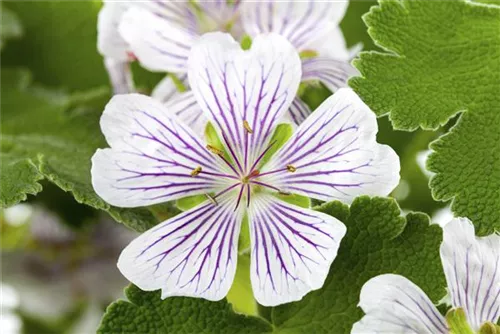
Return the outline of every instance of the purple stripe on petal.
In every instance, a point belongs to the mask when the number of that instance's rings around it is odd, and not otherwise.
[[[349,202],[358,195],[388,195],[399,181],[399,159],[391,148],[376,143],[377,122],[374,115],[351,89],[342,89],[329,98],[297,128],[297,130],[287,142],[262,169],[258,181],[271,185],[285,192],[293,192],[322,200],[340,200]],[[291,172],[289,166],[293,167]]]
[[[323,284],[330,266],[336,255],[339,244],[345,233],[345,226],[335,218],[319,212],[294,206],[280,200],[272,195],[262,192],[254,194],[248,210],[251,240],[251,278],[254,295],[259,303],[266,306],[271,306],[298,300],[311,290],[319,289]]]
[[[132,242],[121,254],[118,263],[119,269],[130,281],[146,291],[162,289],[162,298],[170,296],[184,296],[199,297],[211,300],[220,300],[226,295],[232,283],[236,268],[238,234],[242,218],[242,210],[234,210],[235,204],[235,194],[231,193],[218,198],[218,205],[207,202],[166,221],[146,232]]]

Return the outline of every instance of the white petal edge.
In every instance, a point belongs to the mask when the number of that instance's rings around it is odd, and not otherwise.
[[[321,288],[329,272],[330,266],[336,257],[340,243],[346,232],[346,226],[334,217],[314,210],[306,209],[284,202],[269,194],[259,193],[252,196],[248,213],[249,217],[251,244],[251,281],[255,298],[263,306],[274,306],[302,299],[308,292]]]
[[[385,333],[406,333],[425,334],[448,333],[446,322],[444,318],[427,296],[419,287],[409,280],[402,276],[393,274],[383,274],[375,277],[366,282],[361,289],[359,306],[365,312],[365,316],[359,321],[354,324],[351,332],[352,334]]]
[[[173,296],[179,296],[198,297],[213,301],[220,300],[226,296],[232,284],[237,266],[237,257],[238,239],[243,214],[241,208],[235,211],[235,194],[229,194],[215,205],[209,201],[203,203],[198,206],[164,222],[147,231],[133,241],[122,251],[117,264],[120,271],[130,281],[144,291],[162,290],[162,299]]]
[[[137,7],[131,7],[123,16],[118,29],[122,37],[129,45],[134,54],[143,66],[151,71],[155,71],[179,73],[185,73],[188,57],[192,46],[198,37],[194,34],[181,26],[157,15],[145,9]]]
[[[232,173],[216,156],[208,151],[204,144],[192,130],[177,120],[176,116],[159,102],[147,96],[135,94],[115,95],[107,105],[101,118],[101,129],[111,148],[97,150],[92,159],[92,183],[97,194],[110,204],[121,207],[135,207],[155,204],[197,194],[203,194],[221,189],[233,183],[233,179],[219,176]],[[199,166],[203,169],[195,178],[190,173]]]
[[[388,195],[399,182],[400,165],[398,156],[390,147],[376,143],[376,135],[378,128],[375,115],[350,88],[342,88],[322,103],[300,126],[288,141],[261,170],[259,178],[262,182],[273,185],[281,190],[327,201],[338,200],[349,203],[358,195]],[[289,165],[296,167],[294,173],[287,170]]]
[[[500,312],[500,237],[497,233],[484,237],[476,237],[474,226],[468,218],[455,218],[443,227],[443,240],[440,251],[444,270],[453,307],[462,307],[465,311],[470,324],[474,330],[478,331],[482,323],[489,321],[495,323],[499,320]]]
[[[129,50],[128,45],[118,32],[118,25],[123,15],[130,6],[130,3],[122,2],[104,1],[104,4],[98,15],[97,29],[98,33],[97,37],[98,41],[97,45],[99,52],[104,56],[119,61],[127,61],[129,58],[127,51]]]
[[[179,95],[180,93],[174,81],[170,75],[167,75],[156,85],[151,93],[151,97],[158,101],[165,103],[171,99]],[[187,74],[181,74],[178,78],[184,85],[187,89],[189,86],[187,80]]]

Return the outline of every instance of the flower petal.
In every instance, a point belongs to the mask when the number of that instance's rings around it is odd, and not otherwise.
[[[199,297],[214,301],[222,299],[227,293],[232,283],[236,270],[238,239],[242,218],[242,209],[235,210],[236,194],[229,194],[224,198],[219,200],[217,206],[210,202],[205,202],[194,208],[166,221],[147,231],[133,241],[123,250],[118,261],[118,268],[126,278],[143,290],[148,291],[162,289],[162,298],[173,296],[182,296]]]
[[[137,7],[132,7],[125,13],[119,26],[119,31],[123,37],[128,43],[134,54],[145,68],[154,71],[158,71],[178,73],[182,73],[186,72],[186,65],[191,47],[198,38],[197,34],[178,24],[164,17],[161,17],[143,8]]]
[[[345,226],[335,218],[326,214],[286,203],[269,194],[260,193],[253,195],[248,212],[249,217],[251,240],[251,278],[254,294],[257,301],[264,306],[273,306],[299,300],[310,291],[321,288],[327,276],[331,264],[335,258],[341,240],[345,234],[346,230]]]
[[[299,97],[296,97],[293,101],[289,109],[289,114],[291,119],[295,125],[300,125],[312,112],[306,103],[302,101]]]
[[[347,86],[347,79],[355,72],[351,66],[347,61],[343,61],[328,57],[314,57],[312,58],[304,59],[302,62],[302,68],[303,72],[302,77],[302,81],[319,81],[326,85],[329,90],[333,92],[339,88]]]
[[[112,58],[108,58],[106,57],[104,61],[106,69],[107,70],[111,85],[112,85],[114,94],[121,94],[130,93],[134,91],[134,84],[131,71],[129,61],[124,61],[116,60]]]
[[[207,125],[208,121],[198,103],[192,91],[186,91],[188,92],[179,93],[168,102],[166,103],[166,107],[177,116],[177,118],[190,128],[194,133],[203,134]]]
[[[127,61],[129,58],[127,51],[129,50],[128,45],[118,32],[118,25],[123,15],[130,6],[130,3],[122,2],[104,1],[104,4],[98,15],[97,32],[98,30],[98,51],[104,56],[119,61]]]
[[[299,56],[292,46],[282,37],[272,34],[259,36],[254,39],[251,50],[243,51],[230,35],[222,33],[210,33],[204,35],[194,48],[189,59],[189,67],[188,78],[193,91],[202,109],[207,117],[219,131],[240,170],[247,173],[250,166],[267,147],[274,129],[289,107],[297,91],[301,75],[301,66]]]
[[[271,184],[281,190],[323,200],[340,200],[350,203],[357,195],[388,195],[398,182],[400,166],[398,157],[392,148],[376,143],[377,122],[374,114],[351,89],[343,88],[330,97],[302,124],[283,147],[271,159],[261,170],[259,178],[264,183]]]
[[[245,1],[242,5],[241,12],[244,30],[253,37],[261,33],[273,32],[281,35],[288,39],[297,49],[301,51],[316,37],[324,32],[326,28],[332,24],[337,25],[344,15],[348,5],[347,1],[323,2],[312,0],[301,2],[268,0],[255,2]]]
[[[168,75],[158,83],[153,90],[151,94],[151,97],[161,102],[165,103],[180,94],[180,93],[174,81],[171,76],[172,75]],[[187,78],[187,74],[181,74],[178,78],[180,82],[182,82],[185,87],[188,87]]]
[[[441,246],[441,256],[453,307],[462,307],[465,311],[469,322],[473,329],[478,331],[482,323],[489,321],[496,324],[500,316],[500,236],[496,234],[480,238],[476,237],[473,224],[466,218],[455,218],[443,227],[443,242]]]
[[[111,148],[97,150],[92,159],[92,181],[95,191],[110,204],[122,207],[134,207],[154,204],[187,196],[215,191],[233,182],[231,178],[220,176],[231,172],[217,157],[209,152],[198,137],[186,126],[181,123],[159,102],[149,97],[137,94],[115,95],[108,104],[101,118],[101,128]],[[190,175],[197,167],[201,167],[201,172],[194,177]]]
[[[399,275],[389,274],[383,274],[375,277],[366,282],[362,288],[360,295],[360,301],[359,305],[366,314],[362,319],[354,324],[351,333],[356,334],[381,333],[406,333],[425,334],[448,333],[448,331],[444,317],[440,314],[436,307],[422,290],[412,282],[404,277]]]

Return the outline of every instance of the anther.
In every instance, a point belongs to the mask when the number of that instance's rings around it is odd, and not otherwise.
[[[208,199],[213,203],[211,204],[218,205],[218,203],[214,197],[213,197],[209,194],[205,194]]]
[[[200,166],[196,167],[190,174],[193,178],[194,177],[198,175],[202,172],[202,167]]]
[[[222,151],[219,149],[209,144],[209,145],[206,146],[207,149],[214,154],[219,155],[223,155],[223,151]]]
[[[278,193],[278,194],[286,196],[290,196],[292,194],[290,192],[282,191],[280,190]]]
[[[243,123],[243,125],[245,129],[248,132],[246,133],[252,134],[253,132],[253,131],[248,122],[249,121],[244,120]]]
[[[289,172],[293,173],[296,172],[297,168],[292,165],[287,165],[286,168]]]

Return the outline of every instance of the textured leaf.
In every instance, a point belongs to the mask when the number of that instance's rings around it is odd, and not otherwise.
[[[29,77],[25,70],[10,70],[2,69],[2,97],[1,101],[2,117],[1,130],[2,166],[0,203],[3,207],[12,205],[26,198],[26,194],[35,194],[41,190],[41,185],[36,182],[45,177],[65,191],[70,191],[78,202],[87,204],[95,208],[106,210],[116,219],[137,230],[144,230],[154,225],[157,221],[152,213],[146,209],[123,209],[112,207],[100,199],[93,190],[90,180],[90,158],[97,148],[105,146],[104,139],[100,133],[98,122],[102,108],[90,108],[82,106],[76,109],[68,110],[73,100],[68,95],[35,87],[28,87]]]
[[[419,127],[426,129],[434,129],[444,124],[457,113],[462,112],[457,124],[446,134],[430,145],[434,151],[429,160],[428,169],[438,174],[430,181],[434,198],[444,201],[454,199],[452,208],[456,216],[467,216],[475,223],[477,233],[483,235],[500,229],[500,93],[500,33],[500,8],[463,1],[407,1],[383,0],[364,17],[371,36],[378,45],[386,49],[387,53],[371,52],[365,53],[354,63],[363,76],[351,80],[350,84],[370,107],[379,115],[388,114],[395,129],[412,131]]]
[[[240,315],[233,312],[230,305],[226,301],[212,302],[200,299],[176,297],[169,298],[163,301],[160,298],[160,292],[143,292],[133,285],[124,290],[129,301],[116,301],[108,307],[97,333],[101,334],[108,333],[226,333],[260,333],[271,332],[271,325],[259,318]]]
[[[441,242],[441,229],[436,225],[430,225],[428,216],[418,213],[409,214],[406,218],[400,216],[400,210],[395,201],[390,199],[361,197],[355,200],[350,208],[338,202],[331,202],[316,209],[335,216],[346,224],[348,232],[341,244],[338,256],[332,266],[328,277],[323,288],[307,295],[303,300],[273,308],[263,309],[261,314],[270,313],[273,332],[302,333],[349,333],[353,323],[361,318],[362,312],[357,306],[361,287],[370,278],[383,273],[397,273],[407,277],[417,284],[435,301],[444,296],[446,284],[439,257],[439,246]],[[159,292],[142,292],[133,286],[128,291],[128,298],[132,302],[118,301],[109,306],[101,324],[100,333],[138,332],[147,333],[170,332],[182,333],[199,332],[216,333],[223,332],[240,333],[244,332],[259,333],[271,331],[270,327],[257,318],[235,315],[225,302],[212,303],[198,299],[174,297],[161,301]],[[185,313],[191,313],[191,318],[187,319]],[[236,318],[238,326],[232,325]],[[203,324],[197,329],[194,324]]]

